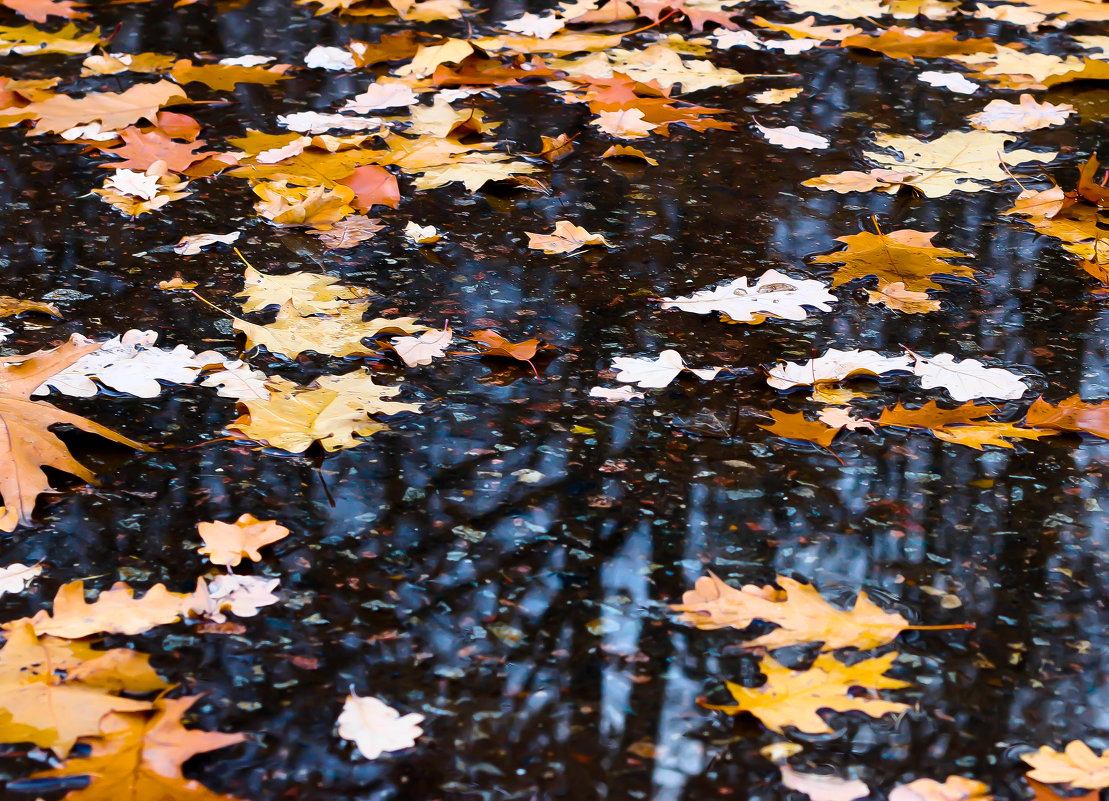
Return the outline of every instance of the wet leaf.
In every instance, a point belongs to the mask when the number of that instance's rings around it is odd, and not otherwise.
[[[217,522],[203,522],[198,524],[198,532],[205,544],[199,549],[199,553],[207,556],[211,564],[236,567],[245,556],[255,562],[262,561],[258,548],[282,540],[288,536],[290,530],[273,520],[260,520],[249,514],[243,514],[233,523]]]

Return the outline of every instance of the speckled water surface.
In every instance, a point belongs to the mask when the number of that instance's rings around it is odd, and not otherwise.
[[[281,603],[241,622],[242,634],[200,633],[186,622],[104,642],[149,652],[159,673],[189,693],[202,692],[196,725],[249,734],[246,744],[196,758],[187,771],[213,789],[247,799],[683,800],[784,798],[776,768],[757,751],[780,738],[751,721],[701,709],[697,697],[721,698],[723,680],[757,683],[756,661],[734,631],[700,632],[676,621],[667,608],[708,568],[734,583],[770,581],[778,573],[815,583],[830,600],[850,604],[858,590],[919,623],[976,623],[975,631],[905,633],[893,673],[912,687],[886,695],[914,706],[899,719],[833,715],[834,736],[799,736],[813,770],[862,777],[880,794],[901,781],[957,773],[987,781],[1001,799],[1028,797],[1018,756],[1031,745],[1109,744],[1106,443],[1065,437],[980,452],[914,432],[853,433],[827,451],[784,441],[758,428],[764,410],[817,410],[803,393],[783,397],[767,386],[759,367],[841,346],[989,357],[1024,373],[1047,400],[1109,396],[1109,306],[1057,245],[998,212],[1010,206],[1016,184],[938,199],[819,192],[799,184],[818,173],[854,169],[871,131],[928,135],[959,128],[983,101],[944,93],[915,80],[919,66],[830,48],[793,57],[746,50],[713,52],[712,61],[750,73],[799,72],[791,82],[760,80],[692,95],[693,102],[726,109],[737,131],[673,132],[640,145],[660,166],[596,158],[610,143],[588,126],[589,112],[536,88],[502,89],[500,100],[477,99],[515,151],[538,151],[540,135],[577,134],[578,153],[550,173],[551,196],[491,185],[475,195],[454,187],[406,195],[399,210],[375,209],[389,229],[351,251],[327,251],[301,230],[273,228],[254,215],[246,183],[226,177],[196,183],[197,194],[132,222],[87,193],[103,179],[102,160],[52,138],[0,129],[0,254],[6,295],[57,299],[65,321],[17,320],[4,354],[50,345],[74,331],[107,337],[133,327],[158,329],[165,343],[240,352],[228,320],[186,294],[158,292],[153,285],[180,270],[214,304],[234,308],[243,265],[228,248],[179,257],[169,247],[184,234],[241,229],[240,251],[262,271],[328,271],[380,295],[373,307],[463,329],[494,327],[511,338],[538,336],[558,348],[540,370],[459,356],[405,372],[387,357],[360,361],[426,406],[354,450],[298,457],[219,439],[235,405],[200,387],[170,387],[154,401],[114,395],[53,401],[163,449],[144,455],[75,437],[73,449],[105,478],[99,490],[59,480],[62,492],[38,505],[38,524],[2,538],[0,562],[44,560],[47,573],[28,592],[0,599],[4,620],[43,609],[65,580],[189,589],[211,567],[197,552],[196,522],[253,514],[281,520],[293,533],[244,571],[281,579]],[[827,275],[804,260],[873,223],[938,232],[943,245],[973,254],[980,283],[945,281],[944,309],[929,315],[894,314],[846,287],[832,313],[747,327],[660,308],[656,300],[776,268],[797,276]],[[260,52],[297,65],[312,46],[372,38],[403,23],[347,25],[282,0],[259,0],[240,7],[94,4],[92,21],[115,33],[113,50],[233,56]],[[332,110],[373,78],[305,70],[277,87],[239,86],[233,104],[194,107],[210,141],[276,127],[275,115],[301,109]],[[734,375],[707,384],[688,377],[635,403],[609,404],[586,397],[616,355],[651,355],[675,347],[692,363],[735,365]],[[418,747],[369,762],[336,736],[335,719],[350,688],[427,717]],[[1065,179],[1104,139],[1109,90],[1091,85],[1047,93],[1052,102],[1075,102],[1083,119],[1033,140],[1065,151],[1049,170]],[[527,250],[524,231],[545,231],[567,216],[616,245],[567,258]],[[0,58],[4,76],[66,76],[66,91],[118,89],[115,78],[78,79],[80,57]],[[757,136],[750,120],[799,127],[831,138],[829,151],[783,151]],[[308,356],[293,363],[260,353],[252,363],[301,383],[352,364]],[[859,403],[865,411],[932,396],[896,380]],[[26,777],[44,758],[10,746],[0,764],[4,779]],[[749,94],[784,84],[806,87],[803,102],[759,107]],[[398,234],[407,219],[438,226],[445,238],[419,249]],[[11,798],[60,797],[61,784],[5,791]],[[978,21],[959,28],[1013,40],[1015,28]],[[518,3],[492,3],[485,19],[506,19],[526,9]],[[814,651],[797,647],[777,653],[789,665],[808,664]],[[428,29],[464,35],[466,24],[436,23]],[[194,83],[191,96],[225,100]],[[1051,34],[1031,45],[1054,53]]]

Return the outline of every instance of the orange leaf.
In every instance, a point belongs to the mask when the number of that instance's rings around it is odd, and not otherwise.
[[[198,550],[203,555],[207,555],[213,564],[231,567],[237,566],[245,555],[257,563],[262,557],[258,550],[262,546],[276,542],[288,536],[290,530],[273,520],[262,521],[249,514],[243,514],[234,523],[216,522],[204,522],[198,524],[198,530],[206,545]]]

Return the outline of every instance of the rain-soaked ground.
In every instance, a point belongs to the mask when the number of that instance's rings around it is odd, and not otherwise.
[[[1107,443],[1064,436],[981,452],[919,433],[858,433],[824,450],[775,438],[758,427],[763,410],[816,410],[804,394],[778,396],[757,368],[837,346],[991,357],[1034,375],[1035,389],[1050,400],[1109,396],[1109,307],[1056,243],[997,213],[1011,205],[1016,185],[942,198],[826,193],[799,186],[816,173],[857,168],[864,137],[874,130],[927,135],[958,128],[982,100],[935,93],[908,63],[832,48],[789,57],[738,49],[713,53],[714,63],[750,73],[798,71],[807,102],[760,107],[747,97],[770,81],[697,93],[695,103],[727,109],[737,131],[673,131],[648,146],[660,166],[595,158],[610,143],[586,129],[589,113],[541,92],[506,89],[488,107],[517,151],[540,151],[539,135],[578,134],[579,155],[553,170],[551,196],[498,187],[408,192],[400,210],[374,209],[396,231],[408,218],[439,227],[443,241],[420,249],[393,233],[346,251],[327,251],[301,230],[274,228],[253,214],[247,184],[231,177],[196,183],[197,194],[132,221],[88,193],[105,172],[73,145],[0,129],[0,238],[5,294],[58,301],[64,322],[15,321],[4,354],[45,347],[76,331],[97,337],[155,328],[164,343],[239,352],[229,321],[185,293],[158,292],[152,285],[179,270],[214,304],[234,308],[243,265],[227,247],[180,257],[168,247],[186,233],[243,229],[239,250],[259,270],[331,272],[381,295],[373,306],[464,329],[493,327],[514,339],[535,335],[558,347],[537,378],[528,367],[458,357],[406,372],[384,358],[373,369],[427,406],[352,450],[300,457],[219,439],[236,409],[212,391],[177,385],[153,401],[113,395],[54,402],[163,449],[146,455],[75,439],[75,450],[104,476],[102,489],[71,484],[38,505],[37,524],[4,537],[0,562],[44,562],[49,570],[27,592],[0,600],[5,621],[48,607],[58,585],[76,578],[187,590],[211,567],[197,551],[196,523],[254,513],[293,530],[247,572],[281,579],[280,601],[228,633],[202,633],[187,622],[105,642],[149,652],[160,675],[206,697],[195,707],[198,727],[248,733],[247,743],[194,759],[188,772],[214,790],[247,799],[782,799],[778,770],[757,751],[781,736],[697,705],[700,696],[719,700],[724,679],[753,683],[759,671],[734,631],[699,632],[667,610],[708,568],[733,583],[768,583],[778,573],[815,583],[832,601],[850,603],[859,590],[919,623],[975,623],[975,631],[906,632],[893,673],[913,686],[886,695],[915,706],[901,717],[832,716],[835,736],[799,736],[813,770],[863,777],[879,794],[908,779],[958,774],[985,780],[1001,799],[1028,797],[1018,754],[1043,744],[1109,744],[1109,632]],[[736,327],[651,302],[773,268],[819,277],[804,260],[866,225],[873,214],[882,227],[940,231],[944,246],[974,254],[980,284],[949,282],[941,312],[895,315],[845,288],[833,313]],[[120,52],[263,54],[297,65],[312,46],[375,38],[385,26],[338,22],[282,0],[258,0],[240,7],[98,4],[91,11]],[[372,79],[312,70],[275,87],[239,85],[232,105],[192,108],[212,138],[240,135],[248,126],[276,132],[275,115],[299,109],[331,110]],[[613,405],[586,397],[615,356],[653,354],[675,347],[691,362],[746,367],[708,384],[686,378],[642,401]],[[335,719],[350,688],[427,717],[418,747],[367,762],[335,735]],[[1062,176],[1098,147],[1109,90],[1086,87],[1046,95],[1078,106],[1083,119],[1034,142],[1066,149],[1050,170]],[[568,258],[528,251],[523,231],[546,231],[566,215],[617,245]],[[752,114],[766,125],[796,125],[832,138],[825,152],[782,151],[750,129]],[[75,77],[80,58],[3,58],[3,75]],[[295,364],[260,353],[253,363],[302,383],[342,362],[304,357]],[[867,411],[926,396],[902,381],[859,405]],[[25,748],[9,747],[0,769],[8,780],[42,767]],[[959,23],[981,36],[1013,35],[1002,23]],[[510,2],[491,7],[488,19],[506,19],[527,9]],[[10,798],[60,797],[58,786],[4,794]],[[794,647],[777,657],[804,665],[814,652]],[[84,87],[113,89],[112,78],[93,78]],[[457,34],[465,24],[428,26]]]

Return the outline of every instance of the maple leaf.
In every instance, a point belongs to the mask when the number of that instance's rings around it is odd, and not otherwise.
[[[103,716],[114,711],[139,711],[151,708],[151,702],[119,697],[110,693],[122,690],[137,693],[153,692],[167,686],[148,665],[148,656],[129,649],[94,651],[88,644],[37,636],[29,623],[8,623],[5,643],[0,653],[0,742],[31,742],[64,757],[78,738],[97,734]]]
[[[1024,439],[1038,439],[1051,433],[1049,429],[1020,427],[1010,423],[983,420],[996,411],[993,407],[968,403],[953,409],[940,409],[934,400],[917,409],[909,409],[900,404],[883,410],[879,419],[879,425],[927,429],[939,439],[981,450],[987,444],[1010,449],[1015,447],[1004,438]]]
[[[827,291],[827,287],[819,281],[807,279],[798,280],[775,270],[768,270],[751,284],[746,277],[738,278],[729,283],[711,290],[701,290],[688,297],[678,298],[662,298],[662,309],[675,308],[699,314],[720,313],[725,316],[725,321],[758,324],[770,317],[792,320],[803,320],[809,315],[805,307],[828,311],[832,310],[828,304],[836,302],[837,298]]]
[[[1089,404],[1081,400],[1080,395],[1074,395],[1053,406],[1041,397],[1035,400],[1027,412],[1025,421],[1028,426],[1053,429],[1061,431],[1082,432],[1109,439],[1109,401],[1096,404]]]
[[[286,180],[261,182],[252,188],[261,199],[254,207],[259,214],[279,226],[327,226],[335,223],[355,210],[349,204],[354,198],[354,193],[350,188],[343,186],[332,189],[322,186],[311,186],[307,187],[289,186]]]
[[[0,4],[35,22],[45,22],[52,16],[70,19],[78,19],[87,18],[87,14],[77,10],[77,4],[71,0],[2,0]]]
[[[452,182],[461,182],[469,192],[476,192],[489,182],[507,180],[515,176],[539,172],[541,168],[521,161],[509,161],[501,154],[491,154],[482,160],[475,156],[450,163],[426,168],[414,183],[417,189],[424,190],[438,188]]]
[[[63,801],[119,801],[123,799],[157,799],[187,801],[236,801],[232,797],[211,792],[195,781],[186,779],[182,772],[182,765],[193,756],[241,743],[245,740],[244,734],[211,732],[186,729],[182,724],[183,715],[202,696],[190,696],[176,699],[161,698],[154,702],[154,714],[118,711],[106,715],[102,721],[100,736],[92,741],[90,755],[68,760],[59,767],[33,774],[30,780],[52,778],[88,776],[91,781],[82,789],[70,791]]]
[[[242,310],[246,313],[260,311],[273,306],[291,306],[300,315],[327,313],[348,306],[347,301],[365,298],[372,293],[365,289],[338,285],[340,279],[330,275],[304,272],[296,272],[282,276],[264,273],[248,265],[244,273],[244,289],[233,297],[243,299]]]
[[[376,759],[383,753],[412,748],[424,730],[418,725],[424,721],[424,715],[413,713],[402,715],[377,697],[360,697],[353,693],[347,697],[337,723],[340,737],[354,742],[360,753],[367,759]]]
[[[410,334],[424,331],[428,327],[415,322],[415,318],[403,317],[390,319],[378,318],[367,321],[363,320],[366,304],[349,304],[332,314],[304,317],[290,304],[282,305],[274,322],[268,325],[258,325],[233,317],[234,329],[246,335],[247,349],[263,346],[272,353],[293,358],[306,351],[339,357],[370,354],[372,350],[363,344],[363,339],[375,337],[382,334]]]
[[[11,630],[26,623],[32,626],[36,634],[76,639],[98,633],[138,634],[155,627],[175,622],[192,611],[195,601],[193,594],[171,592],[159,583],[150,588],[142,598],[135,598],[133,589],[123,582],[116,582],[109,590],[101,591],[92,604],[86,602],[83,581],[77,580],[62,586],[55,597],[53,614],[40,609],[32,618],[24,618],[2,624],[2,629]]]
[[[1098,755],[1088,746],[1077,739],[1067,744],[1061,753],[1048,746],[1043,746],[1035,752],[1023,755],[1021,759],[1033,768],[1026,774],[1030,779],[1050,784],[1065,783],[1071,787],[1086,789],[1101,789],[1109,787],[1109,750]]]
[[[599,112],[597,117],[590,124],[611,135],[626,139],[641,138],[650,134],[655,129],[656,124],[652,122],[646,122],[644,112],[637,108],[621,108],[619,109]]]
[[[157,83],[139,84],[119,93],[89,93],[79,99],[58,95],[0,115],[0,124],[29,120],[36,120],[33,133],[59,133],[79,125],[96,122],[105,130],[118,130],[134,124],[143,119],[154,120],[161,107],[189,102],[184,89],[169,81],[161,81]]]
[[[526,232],[529,239],[528,248],[533,249],[538,249],[548,254],[560,254],[571,253],[587,246],[596,245],[608,247],[614,247],[602,235],[591,232],[566,220],[557,220],[552,234],[545,234]]]
[[[187,143],[176,142],[164,133],[160,131],[143,132],[134,127],[128,127],[118,133],[124,144],[119,147],[103,150],[105,154],[125,159],[124,161],[101,165],[108,169],[133,168],[145,171],[155,163],[161,161],[165,163],[169,171],[182,172],[196,162],[213,153],[213,151],[195,152],[206,143],[203,139]]]
[[[203,522],[198,524],[198,531],[205,544],[198,552],[203,555],[207,555],[212,564],[233,567],[238,565],[245,556],[256,562],[261,560],[260,547],[279,541],[288,536],[290,530],[273,520],[262,521],[249,514],[243,514],[233,523],[217,522]]]
[[[899,156],[879,151],[866,151],[863,156],[880,167],[868,173],[850,172],[822,176],[804,181],[802,185],[840,192],[879,190],[895,194],[901,186],[909,186],[928,197],[940,197],[954,191],[975,192],[984,190],[992,183],[1010,179],[1004,166],[1031,162],[1050,162],[1057,156],[1056,152],[1040,153],[1028,150],[1004,151],[1005,145],[1014,139],[1013,135],[978,130],[969,132],[953,131],[925,143],[911,136],[879,134],[874,139],[879,147],[898,152]]]
[[[822,421],[810,421],[805,418],[803,413],[787,413],[771,409],[767,414],[775,421],[769,425],[758,424],[760,427],[782,438],[810,442],[825,448],[829,447],[840,429],[828,425]]]
[[[881,53],[892,58],[913,62],[915,57],[935,58],[978,53],[994,53],[998,45],[991,39],[958,39],[954,31],[925,31],[892,26],[878,34],[858,34],[844,38],[840,46],[866,49]]]
[[[0,494],[5,504],[0,515],[0,530],[10,531],[20,524],[29,524],[36,498],[50,490],[48,478],[42,468],[47,467],[74,475],[89,483],[96,483],[95,476],[75,459],[65,445],[51,430],[54,425],[67,424],[138,450],[148,451],[152,449],[82,417],[62,411],[47,402],[29,400],[32,394],[45,381],[100,347],[99,343],[81,344],[75,338],[55,349],[37,351],[28,355],[0,357],[0,426],[5,434],[6,447],[0,449]]]
[[[323,246],[329,249],[344,249],[353,247],[372,238],[376,233],[384,228],[379,219],[372,219],[362,215],[351,215],[329,226],[326,230],[312,229],[307,232],[317,237]]]
[[[391,344],[395,351],[406,365],[410,367],[431,364],[434,359],[443,357],[453,338],[453,333],[448,323],[443,330],[430,329],[418,337],[408,336],[395,339]]]
[[[774,579],[783,591],[749,586],[739,589],[730,586],[713,574],[697,579],[694,589],[683,594],[683,602],[670,608],[683,613],[680,619],[706,631],[725,628],[745,629],[757,620],[776,624],[780,628],[743,644],[747,647],[779,648],[802,643],[823,643],[822,651],[850,647],[869,649],[891,642],[904,630],[916,628],[900,615],[884,612],[869,600],[865,592],[860,592],[853,609],[849,612],[837,609],[826,602],[813,587],[782,576]]]
[[[952,249],[935,247],[930,243],[937,233],[902,229],[885,234],[865,232],[836,238],[846,246],[842,251],[811,258],[813,264],[844,264],[831,276],[834,287],[858,278],[876,277],[880,289],[899,282],[907,291],[918,291],[943,288],[930,277],[938,274],[974,278],[974,268],[947,263],[946,259],[966,257],[970,255]]]
[[[232,434],[293,453],[301,453],[317,441],[328,451],[355,447],[363,442],[355,437],[367,437],[380,431],[387,430],[387,426],[372,419],[371,415],[389,416],[408,411],[418,412],[421,405],[385,400],[400,393],[400,386],[382,386],[374,383],[369,372],[363,369],[338,376],[322,376],[306,388],[280,378],[270,379],[270,398],[266,400],[243,400],[240,405],[247,411],[228,427]]]
[[[759,664],[767,680],[758,688],[749,688],[730,682],[725,683],[736,703],[729,705],[701,705],[732,715],[749,711],[771,730],[782,733],[787,725],[809,734],[832,734],[832,730],[818,713],[825,709],[841,712],[858,711],[875,718],[909,709],[907,704],[886,701],[878,698],[849,694],[856,688],[874,691],[908,687],[909,683],[884,676],[899,654],[895,652],[864,660],[849,666],[837,660],[830,654],[820,654],[811,668],[804,671],[793,671],[767,656]]]

